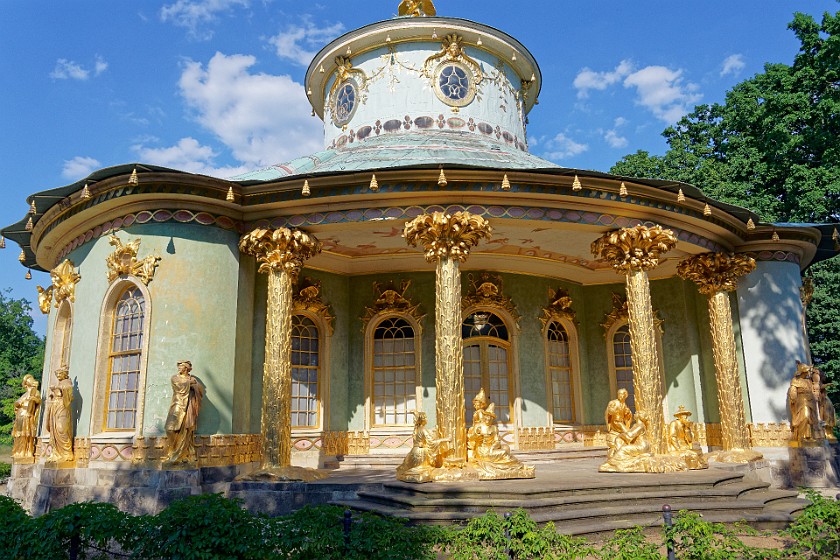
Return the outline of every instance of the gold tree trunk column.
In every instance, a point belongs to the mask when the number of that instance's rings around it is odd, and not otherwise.
[[[273,230],[257,228],[240,239],[240,251],[256,257],[259,264],[259,272],[268,274],[266,337],[263,378],[263,397],[261,423],[262,435],[262,457],[260,470],[244,477],[254,479],[297,480],[313,480],[324,476],[316,471],[291,466],[291,344],[292,292],[293,284],[305,260],[319,253],[322,244],[314,237],[302,231],[281,228]]]
[[[454,460],[466,459],[466,438],[464,402],[463,363],[461,332],[461,287],[459,263],[465,261],[470,251],[481,239],[490,237],[493,230],[484,218],[465,212],[459,212],[452,215],[439,212],[419,216],[406,224],[403,235],[409,245],[414,246],[423,245],[427,261],[436,263],[436,416],[436,420],[439,437],[449,439],[452,450],[449,456]]]
[[[710,457],[719,461],[743,463],[762,458],[760,453],[750,450],[750,442],[746,424],[729,297],[728,292],[736,290],[739,278],[755,269],[755,260],[745,255],[728,255],[720,253],[705,253],[682,260],[678,267],[678,273],[682,278],[695,282],[700,292],[708,297],[708,304],[720,415],[723,451]]]
[[[625,274],[628,306],[629,329],[632,355],[634,387],[637,411],[647,411],[650,419],[648,430],[652,451],[657,454],[666,453],[662,404],[662,392],[663,378],[659,363],[655,337],[655,327],[647,271],[658,266],[661,255],[671,250],[677,244],[673,232],[656,225],[650,227],[639,225],[631,228],[625,228],[608,233],[592,243],[591,250],[596,257],[606,260],[619,273]]]

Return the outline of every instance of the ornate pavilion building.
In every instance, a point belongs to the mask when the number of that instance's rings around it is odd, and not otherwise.
[[[45,403],[57,369],[66,364],[74,387],[74,450],[76,470],[160,468],[172,376],[179,360],[189,360],[206,391],[196,432],[198,466],[233,466],[237,474],[267,463],[318,467],[347,455],[405,454],[411,446],[413,409],[427,411],[430,421],[470,423],[470,401],[482,386],[495,404],[503,439],[515,449],[547,449],[597,442],[605,405],[622,386],[630,392],[629,404],[669,420],[680,404],[693,411],[701,443],[726,450],[787,445],[786,394],[796,360],[809,361],[800,294],[802,270],[837,253],[830,225],[764,223],[751,211],[710,199],[694,186],[561,167],[528,153],[525,128],[543,85],[539,65],[523,44],[503,32],[472,21],[423,14],[419,17],[406,16],[370,24],[339,37],[320,50],[306,72],[305,85],[314,113],[324,121],[325,148],[320,152],[227,180],[137,163],[101,169],[78,182],[31,195],[30,214],[1,233],[21,246],[20,262],[29,269],[52,272],[52,286],[41,291],[41,308],[49,317],[42,391]],[[42,424],[35,465],[17,465],[12,486],[21,495],[29,482],[45,476],[48,440]],[[405,224],[423,215],[429,220],[410,233]]]

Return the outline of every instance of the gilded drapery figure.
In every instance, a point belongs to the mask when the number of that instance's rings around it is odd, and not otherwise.
[[[65,365],[55,371],[57,382],[50,387],[48,398],[48,408],[46,424],[46,429],[49,433],[49,441],[51,449],[46,461],[57,463],[70,461],[74,460],[72,420],[73,383],[69,379],[69,370]]]
[[[823,438],[819,424],[820,420],[818,410],[818,403],[814,388],[812,368],[808,365],[797,361],[797,368],[788,392],[788,400],[791,416],[791,443],[795,445],[805,442],[812,442]]]
[[[617,398],[609,402],[605,412],[605,421],[608,431],[607,435],[608,453],[608,457],[611,457],[615,450],[624,443],[622,435],[627,433],[631,426],[633,415],[629,408],[625,402],[628,397],[628,391],[624,388],[620,388],[617,392]]]
[[[476,408],[474,415],[474,423],[470,428],[467,434],[468,450],[468,464],[478,470],[481,478],[490,479],[519,478],[533,478],[535,474],[534,467],[525,465],[513,456],[508,445],[501,441],[496,423],[495,404],[491,402],[483,408]],[[479,400],[475,398],[474,405]]]
[[[682,458],[690,468],[694,469],[707,468],[707,463],[700,450],[694,448],[694,438],[691,421],[689,419],[692,413],[681,404],[674,415],[675,419],[668,424],[667,431],[667,443],[668,453]]]
[[[834,406],[827,394],[827,390],[830,384],[825,383],[825,377],[819,369],[813,368],[817,375],[820,385],[819,406],[820,418],[824,427],[825,434],[825,438],[833,442],[837,440],[834,434],[834,429],[836,425],[836,411]]]
[[[197,423],[197,419],[204,394],[204,388],[195,377],[191,375],[192,365],[190,361],[181,361],[177,363],[178,373],[172,376],[171,381],[173,391],[172,400],[165,425],[167,437],[167,454],[163,460],[165,464],[192,463],[196,461],[194,441],[194,435]]]
[[[413,435],[413,445],[410,451],[401,464],[397,469],[397,478],[402,481],[419,483],[433,481],[433,469],[442,467],[443,457],[447,450],[446,443],[449,441],[445,438],[436,438],[432,432],[426,428],[428,415],[424,412],[414,410],[415,419]]]
[[[34,460],[38,410],[42,400],[38,388],[39,383],[30,373],[24,376],[22,384],[25,392],[14,404],[15,415],[12,433],[13,439],[13,459],[18,462],[28,462]]]

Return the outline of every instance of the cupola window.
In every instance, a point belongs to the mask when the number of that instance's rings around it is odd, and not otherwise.
[[[472,102],[475,96],[475,88],[472,71],[464,65],[458,62],[446,62],[439,65],[435,74],[434,86],[435,92],[440,100],[450,106],[459,107],[465,106]]]
[[[357,106],[358,91],[356,82],[352,79],[348,79],[336,89],[332,103],[333,120],[336,125],[340,126],[349,122],[353,115]]]

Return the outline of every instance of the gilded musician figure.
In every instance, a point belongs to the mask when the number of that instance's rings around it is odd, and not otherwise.
[[[195,377],[191,375],[192,365],[190,361],[181,361],[177,364],[179,372],[172,376],[171,381],[173,391],[172,400],[165,425],[167,437],[167,453],[163,460],[165,464],[192,463],[196,461],[194,441],[194,435],[197,423],[197,419],[204,394],[204,388]]]
[[[38,410],[42,400],[38,389],[39,383],[31,374],[26,374],[23,379],[24,394],[14,403],[15,416],[12,433],[13,439],[13,457],[16,461],[25,462],[34,460],[36,431]]]
[[[73,441],[72,410],[71,404],[73,400],[73,383],[69,379],[69,371],[67,366],[62,366],[55,371],[57,382],[50,387],[48,398],[48,409],[46,421],[46,430],[50,433],[49,440],[51,451],[46,461],[58,463],[74,460]]]

